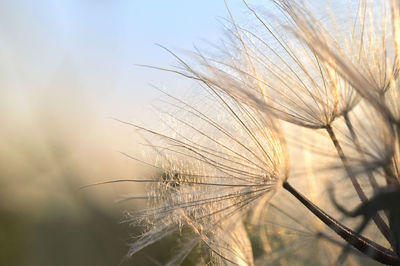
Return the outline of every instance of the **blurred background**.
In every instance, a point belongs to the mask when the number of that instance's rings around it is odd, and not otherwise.
[[[134,130],[109,118],[140,122],[152,121],[151,113],[145,110],[158,94],[148,83],[174,90],[182,90],[190,83],[173,75],[136,66],[140,64],[167,67],[176,62],[167,52],[153,44],[158,43],[177,51],[192,49],[194,44],[204,39],[213,43],[220,38],[221,24],[218,18],[227,16],[223,1],[205,1],[59,0],[55,1],[3,0],[0,4],[0,246],[0,265],[118,265],[123,260],[135,229],[121,223],[125,212],[141,208],[132,203],[116,204],[115,200],[122,195],[142,191],[141,187],[124,184],[107,185],[83,189],[78,188],[91,183],[121,178],[132,178],[146,173],[119,151],[130,154],[141,153],[135,142]],[[125,262],[121,265],[141,265],[154,264],[145,253]],[[239,1],[231,1],[231,9],[241,15],[243,7]],[[151,252],[152,257],[163,256],[160,248],[155,247]]]
[[[140,210],[141,206],[132,202],[116,203],[117,199],[128,194],[143,194],[143,187],[126,183],[104,185],[81,189],[82,186],[108,180],[134,178],[149,174],[148,168],[142,167],[120,152],[133,155],[142,153],[133,129],[113,119],[150,124],[154,118],[148,108],[159,95],[151,83],[179,95],[192,86],[192,82],[168,73],[136,66],[142,64],[167,68],[176,65],[176,60],[155,43],[163,45],[180,54],[209,43],[217,43],[222,37],[224,18],[228,17],[223,0],[186,1],[180,0],[161,1],[123,0],[0,0],[0,261],[0,265],[48,266],[55,265],[157,265],[171,254],[172,242],[177,243],[173,237],[151,246],[128,260],[123,260],[133,236],[140,232],[123,222],[125,213]],[[249,16],[241,0],[230,0],[229,5],[236,18],[246,25]],[[274,244],[287,246],[280,231]],[[286,264],[300,263],[295,256]],[[268,11],[269,6],[262,1],[262,9]],[[247,1],[259,5],[261,1]],[[186,262],[191,263],[191,257]]]

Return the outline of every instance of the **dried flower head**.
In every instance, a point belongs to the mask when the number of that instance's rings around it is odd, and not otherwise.
[[[194,248],[206,248],[205,260],[215,264],[254,265],[251,242],[246,226],[249,220],[246,214],[250,212],[256,217],[264,217],[267,203],[276,190],[282,187],[313,214],[318,223],[326,225],[344,241],[323,235],[344,249],[337,262],[344,262],[349,245],[380,263],[400,265],[398,211],[390,202],[376,202],[386,196],[371,196],[389,187],[396,198],[400,187],[400,163],[399,54],[399,3],[393,0],[390,5],[359,0],[354,15],[348,19],[350,27],[346,28],[332,21],[325,24],[304,6],[293,0],[277,0],[273,3],[282,13],[278,22],[265,19],[244,1],[245,5],[260,26],[261,32],[247,30],[238,25],[227,7],[231,20],[227,27],[230,39],[222,43],[219,56],[207,56],[198,51],[194,55],[199,63],[195,66],[190,65],[171,52],[180,63],[180,67],[168,71],[180,74],[198,82],[200,90],[195,92],[195,102],[188,102],[164,92],[168,100],[159,108],[165,126],[164,130],[153,130],[132,124],[143,137],[152,159],[141,161],[157,170],[152,180],[137,179],[128,181],[149,183],[148,208],[139,214],[132,215],[129,221],[144,222],[147,230],[131,245],[129,256],[171,234],[180,232],[185,244],[168,263],[180,265]],[[348,184],[348,191],[363,210],[369,206],[376,206],[365,211],[362,226],[353,230],[336,219],[289,184],[288,178],[293,166],[289,166],[289,153],[298,155],[286,141],[289,134],[291,143],[299,144],[298,132],[299,128],[316,132],[329,142],[330,153],[324,155],[323,148],[316,145],[315,139],[311,139],[310,151],[316,163],[329,157],[337,160],[320,173],[341,179]],[[373,230],[380,235],[375,242],[361,235],[370,219],[374,222]],[[298,156],[291,163],[296,166],[305,162]],[[311,230],[313,237],[320,238],[322,231]]]
[[[209,58],[200,53],[196,54],[203,69],[195,70],[190,67],[185,67],[187,74],[207,82],[216,89],[221,90],[233,96],[247,105],[252,106],[269,115],[273,114],[280,119],[302,126],[312,128],[323,128],[332,124],[336,117],[350,111],[357,103],[359,99],[352,86],[338,74],[335,67],[321,60],[313,49],[304,44],[301,38],[295,37],[293,33],[301,30],[292,16],[291,9],[284,10],[282,6],[285,1],[276,3],[284,12],[283,16],[288,20],[275,22],[271,20],[265,20],[250,7],[246,4],[260,25],[258,32],[252,31],[239,27],[231,15],[232,23],[228,29],[231,38],[222,44],[220,49],[221,59]]]
[[[280,1],[282,7],[295,22],[296,26],[295,34],[311,49],[315,52],[318,58],[332,67],[362,96],[391,120],[396,120],[385,101],[391,101],[393,94],[388,97],[385,96],[390,89],[397,88],[395,84],[399,74],[399,42],[398,38],[399,24],[398,20],[399,8],[397,1],[393,1],[389,6],[387,2],[362,0],[358,1],[358,9],[351,36],[335,36],[322,26],[310,12],[290,0],[288,1]]]
[[[194,234],[197,241],[187,245],[187,253],[198,244],[206,245],[212,252],[214,258],[218,257],[228,261],[244,260],[249,265],[253,258],[247,254],[251,247],[243,237],[246,233],[239,225],[243,216],[253,204],[272,194],[288,176],[287,153],[278,122],[264,115],[253,108],[243,105],[228,95],[211,90],[211,97],[203,107],[213,106],[213,112],[218,111],[219,119],[208,116],[204,111],[169,95],[170,105],[183,111],[184,115],[164,113],[168,119],[165,123],[173,137],[136,126],[137,130],[145,132],[149,147],[158,155],[151,164],[158,169],[154,180],[148,180],[151,184],[150,193],[151,205],[140,217],[141,221],[146,221],[149,229],[131,246],[130,255],[174,232],[186,228]],[[138,216],[132,218],[137,220]]]

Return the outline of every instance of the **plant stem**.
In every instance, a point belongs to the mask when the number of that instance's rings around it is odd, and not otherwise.
[[[362,202],[366,202],[368,199],[365,194],[356,178],[355,177],[349,165],[347,158],[344,153],[342,148],[331,126],[329,124],[326,128],[326,129],[334,145],[346,171],[349,176],[352,183],[358,195]]]
[[[400,149],[400,143],[399,139],[400,135],[400,128],[397,124],[394,129],[394,135],[395,143],[397,143],[393,145],[394,147],[394,153],[389,164],[384,167],[384,170],[387,184],[389,187],[400,188],[399,173],[399,168],[398,161]]]
[[[329,124],[326,129],[336,149],[339,156],[348,175],[355,189],[360,200],[364,203],[368,201],[368,199],[361,187],[358,181],[355,177],[347,159],[335,134],[331,126]],[[389,242],[392,246],[393,240],[392,242],[391,232],[389,228],[378,212],[373,218],[372,218],[377,227],[382,234]]]
[[[400,261],[397,255],[392,251],[356,233],[326,213],[300,193],[287,182],[283,182],[283,187],[297,199],[320,220],[324,223],[330,228],[337,234],[342,237],[345,241],[365,255],[379,262],[389,265],[400,265]]]
[[[361,158],[363,164],[366,169],[368,169],[368,167],[366,165],[366,161],[364,153],[362,151],[361,145],[358,138],[356,134],[353,126],[349,116],[348,112],[346,112],[343,114],[344,120],[345,118],[346,125],[351,135],[352,139],[353,142],[356,147],[357,151],[359,154]],[[375,191],[379,188],[378,184],[375,178],[371,172],[369,171],[367,171],[367,175],[370,183],[374,190]]]

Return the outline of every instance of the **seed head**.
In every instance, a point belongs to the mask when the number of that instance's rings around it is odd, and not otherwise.
[[[197,244],[208,247],[214,257],[228,261],[241,261],[247,265],[252,264],[249,241],[243,238],[245,232],[241,223],[250,206],[272,195],[288,175],[288,162],[284,139],[278,122],[253,108],[242,104],[226,94],[210,89],[212,98],[206,103],[202,101],[203,110],[171,96],[171,106],[186,111],[182,117],[176,111],[173,116],[170,112],[164,113],[169,121],[165,123],[170,135],[135,126],[138,130],[145,133],[147,144],[157,156],[151,163],[158,170],[149,186],[150,206],[139,216],[132,216],[133,220],[147,222],[148,230],[131,246],[130,255],[174,232],[185,230],[191,231],[197,241],[186,246],[194,248]],[[207,114],[211,107],[216,115],[212,117]]]

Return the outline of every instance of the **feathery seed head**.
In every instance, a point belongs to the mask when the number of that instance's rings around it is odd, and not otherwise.
[[[319,59],[314,49],[306,46],[296,33],[304,27],[296,20],[297,12],[290,4],[283,1],[277,3],[285,13],[285,18],[292,16],[291,20],[276,24],[265,20],[249,7],[260,25],[260,34],[239,27],[233,20],[233,26],[229,29],[230,39],[223,44],[222,54],[225,56],[219,60],[208,58],[201,54],[197,54],[203,69],[185,68],[189,73],[216,89],[231,95],[244,104],[250,106],[268,115],[272,114],[279,118],[298,125],[311,128],[323,128],[331,124],[335,118],[346,112],[350,111],[358,102],[358,98],[352,87],[338,75],[335,66]],[[294,33],[288,32],[288,26]]]
[[[329,65],[365,99],[390,120],[394,121],[395,119],[386,101],[388,91],[396,87],[395,83],[398,78],[400,68],[398,56],[398,36],[399,32],[398,19],[398,4],[394,3],[390,6],[381,1],[374,1],[360,0],[351,31],[341,30],[341,34],[348,31],[348,35],[336,36],[323,27],[309,11],[297,5],[292,0],[286,0],[284,6],[285,10],[295,22],[296,27],[291,30],[325,63]],[[392,19],[388,18],[390,13]]]
[[[174,116],[166,113],[169,118],[167,125],[174,137],[139,127],[137,129],[147,133],[148,146],[159,155],[152,163],[159,170],[149,188],[150,206],[142,215],[140,219],[148,222],[149,227],[139,240],[132,244],[131,254],[178,230],[190,229],[196,237],[199,243],[208,247],[216,257],[233,258],[231,238],[237,238],[238,232],[226,229],[230,227],[237,228],[243,216],[253,204],[271,195],[288,176],[288,162],[285,144],[278,122],[255,109],[242,104],[226,94],[211,90],[213,98],[197,107],[170,96],[171,106],[182,108],[185,112],[181,118],[176,111]],[[242,260],[249,261],[248,254],[243,255]],[[161,139],[161,143],[156,145],[156,138]],[[209,116],[210,111],[215,116]]]
[[[244,2],[260,26],[264,34],[240,28],[231,15],[231,24],[227,27],[230,39],[223,43],[222,56],[210,58],[199,52],[194,54],[199,64],[198,68],[191,66],[172,53],[181,64],[181,68],[171,71],[197,81],[201,89],[196,94],[196,103],[189,103],[163,92],[168,98],[168,106],[174,108],[173,112],[160,110],[167,133],[163,133],[136,126],[137,130],[145,133],[147,145],[156,156],[149,164],[158,169],[153,181],[149,180],[149,207],[139,215],[131,218],[137,222],[147,222],[147,231],[131,246],[130,255],[167,236],[177,232],[190,232],[184,248],[169,263],[180,263],[196,247],[205,247],[209,252],[209,260],[217,264],[253,265],[250,242],[242,221],[251,208],[254,216],[259,216],[265,204],[274,193],[289,177],[289,160],[288,151],[280,120],[290,122],[291,126],[312,129],[324,128],[332,141],[340,167],[332,164],[329,169],[336,174],[345,174],[352,183],[361,199],[365,201],[367,197],[355,177],[368,175],[372,187],[376,190],[378,177],[386,181],[388,185],[399,184],[399,126],[393,125],[400,122],[399,95],[399,4],[392,0],[391,10],[392,20],[387,17],[389,7],[385,5],[376,12],[366,0],[360,0],[355,17],[350,19],[351,29],[348,35],[334,35],[335,23],[327,27],[316,19],[308,9],[291,0],[276,0],[275,4],[283,13],[283,19],[277,23],[266,21]],[[389,29],[392,21],[392,35]]]

